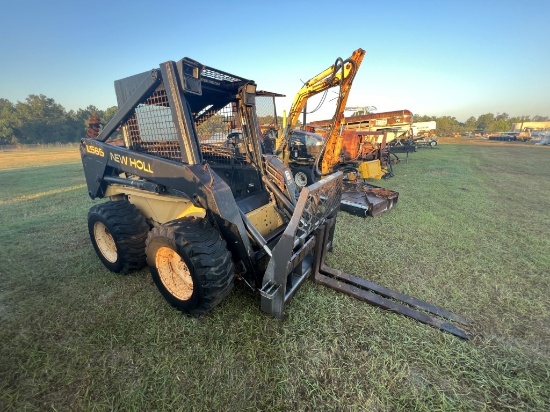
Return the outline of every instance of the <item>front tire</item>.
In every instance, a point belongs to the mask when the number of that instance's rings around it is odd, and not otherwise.
[[[146,250],[147,260],[154,281],[162,295],[172,306],[181,311],[198,317],[208,312],[221,302],[232,290],[234,279],[234,271],[231,255],[219,233],[204,219],[191,217],[179,219],[167,223],[154,228],[148,236]]]
[[[145,243],[149,229],[145,219],[134,205],[125,200],[123,201],[111,201],[93,206],[88,213],[88,227],[91,241],[96,252],[101,261],[110,271],[126,273],[140,269],[146,265]]]

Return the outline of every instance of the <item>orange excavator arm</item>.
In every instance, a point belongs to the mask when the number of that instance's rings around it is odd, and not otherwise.
[[[333,167],[338,161],[342,143],[339,137],[340,127],[344,118],[344,113],[348,96],[351,89],[352,82],[365,54],[364,50],[359,48],[353,52],[352,56],[345,60],[338,58],[334,64],[306,82],[296,95],[292,104],[288,117],[286,126],[277,140],[276,145],[276,150],[278,154],[282,155],[283,159],[289,159],[285,155],[292,129],[294,128],[309,98],[317,94],[325,91],[333,87],[340,86],[340,90],[334,116],[333,121],[322,152],[321,174],[325,174],[330,173]]]

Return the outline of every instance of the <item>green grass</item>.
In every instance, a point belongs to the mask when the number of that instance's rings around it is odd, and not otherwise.
[[[482,146],[449,144],[411,154],[409,162],[396,164],[394,179],[373,182],[401,192],[396,209],[375,218],[364,219],[339,213],[334,248],[328,264],[445,307],[472,319],[473,340],[464,341],[402,316],[383,311],[313,283],[306,284],[289,305],[285,321],[274,320],[260,311],[258,298],[240,286],[208,316],[198,319],[186,317],[171,308],[156,290],[147,270],[124,276],[108,273],[95,255],[87,233],[86,212],[94,202],[88,198],[80,163],[49,165],[0,171],[0,410],[101,410],[236,410],[511,411],[545,411],[550,409],[550,212],[550,151],[543,147],[494,145]]]

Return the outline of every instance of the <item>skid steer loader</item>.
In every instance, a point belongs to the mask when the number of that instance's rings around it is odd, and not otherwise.
[[[154,281],[164,298],[177,309],[196,316],[208,313],[229,294],[237,278],[258,294],[262,310],[282,319],[286,305],[308,278],[381,306],[410,316],[464,338],[469,337],[465,331],[426,312],[430,311],[453,320],[463,321],[457,316],[351,276],[326,267],[324,257],[331,248],[342,189],[342,174],[338,172],[297,192],[291,173],[277,156],[265,154],[257,116],[266,116],[266,108],[256,104],[266,93],[259,91],[253,81],[206,66],[188,58],[170,61],[160,64],[159,68],[115,81],[115,87],[119,110],[101,131],[93,128],[81,142],[80,148],[89,197],[110,200],[93,205],[88,214],[88,229],[93,246],[102,263],[113,272],[127,272],[139,269],[148,264]],[[420,307],[422,311],[404,305]]]

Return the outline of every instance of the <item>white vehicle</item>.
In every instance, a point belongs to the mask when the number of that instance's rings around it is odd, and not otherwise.
[[[435,137],[436,133],[436,121],[430,121],[426,122],[412,122],[411,129],[414,137]]]
[[[550,132],[546,132],[541,138],[539,142],[535,143],[537,145],[550,145]]]

